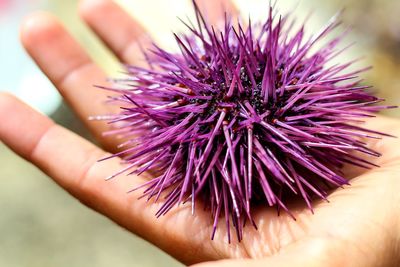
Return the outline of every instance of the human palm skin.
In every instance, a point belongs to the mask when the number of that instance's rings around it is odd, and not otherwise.
[[[18,154],[34,164],[55,180],[58,184],[83,203],[110,218],[118,224],[154,244],[184,263],[205,266],[383,266],[400,266],[400,228],[399,224],[400,198],[398,191],[400,187],[400,139],[388,137],[370,142],[370,146],[384,155],[380,158],[370,159],[382,167],[368,170],[346,167],[344,171],[351,180],[351,186],[332,191],[329,197],[330,202],[314,201],[314,215],[301,203],[294,201],[289,206],[297,221],[284,213],[277,216],[275,209],[260,207],[253,212],[258,231],[249,225],[244,230],[244,239],[240,242],[227,243],[225,228],[222,221],[213,242],[210,238],[212,223],[208,212],[203,210],[198,202],[195,217],[191,213],[191,205],[181,205],[158,219],[154,215],[161,203],[150,204],[143,200],[137,200],[141,192],[125,193],[130,189],[144,182],[146,177],[121,176],[109,182],[103,179],[121,168],[118,158],[99,163],[97,161],[110,153],[115,145],[115,140],[101,136],[108,126],[100,122],[90,122],[86,119],[92,114],[105,114],[113,108],[102,104],[107,93],[92,87],[93,84],[104,84],[106,79],[104,72],[92,62],[85,52],[54,17],[45,13],[36,13],[29,17],[22,26],[21,35],[22,42],[28,52],[87,126],[103,148],[98,147],[65,129],[30,108],[12,96],[5,94],[0,95],[0,139]],[[106,0],[85,0],[80,3],[80,15],[122,62],[140,65],[140,59],[138,42],[145,43],[148,39],[145,29],[130,17],[113,2]],[[378,117],[368,121],[365,127],[400,137],[400,120]],[[207,10],[211,22],[216,22],[223,13],[219,7],[225,6],[232,15],[236,13],[235,7],[228,1],[204,1],[198,1],[202,10]]]

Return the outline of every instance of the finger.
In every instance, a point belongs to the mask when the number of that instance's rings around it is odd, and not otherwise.
[[[109,147],[113,146],[111,138],[107,139],[102,137],[101,133],[108,128],[106,124],[101,122],[89,122],[88,117],[94,115],[101,115],[109,113],[115,108],[104,104],[106,97],[109,93],[94,87],[94,85],[105,85],[106,77],[103,71],[97,66],[93,62],[85,52],[54,17],[45,13],[41,12],[32,15],[24,21],[21,31],[21,40],[28,53],[57,88],[61,94],[74,110],[78,116],[88,127],[97,139],[105,146]]]
[[[140,64],[144,62],[142,53],[142,49],[150,44],[150,38],[146,30],[125,11],[121,7],[111,0],[82,0],[80,3],[79,10],[82,17],[90,27],[114,53],[122,62],[133,64]]]
[[[400,147],[400,126],[400,120],[380,115],[378,115],[374,118],[369,118],[364,123],[357,126],[373,131],[393,136],[394,137],[384,136],[374,133],[370,133],[371,136],[374,136],[378,138],[364,138],[361,141],[365,142],[368,148],[381,154],[381,156],[377,157],[360,152],[354,151],[353,155],[381,167],[386,167],[390,164],[396,164],[400,162],[400,153],[398,152]],[[344,173],[347,178],[354,178],[368,171],[368,169],[346,164],[343,170]],[[373,166],[369,167],[373,169],[377,168]]]
[[[22,157],[30,161],[52,177],[61,185],[69,191],[77,191],[73,189],[88,172],[88,168],[106,154],[106,153],[85,140],[60,126],[55,124],[51,119],[35,111],[11,95],[0,93],[0,117],[2,121],[0,128],[0,140]],[[13,117],[6,115],[12,110]]]
[[[400,159],[399,146],[400,148],[400,119],[392,118],[381,115],[377,115],[376,117],[366,120],[365,124],[361,125],[360,126],[366,129],[374,131],[385,134],[391,135],[391,137],[382,136],[381,138],[377,139],[366,139],[362,141],[367,142],[368,147],[382,154],[382,156],[375,159],[375,163],[382,166],[386,165],[389,162],[393,162],[395,159],[398,163]]]
[[[224,251],[221,244],[210,240],[211,227],[205,218],[209,216],[200,208],[196,209],[196,216],[191,216],[191,205],[185,205],[175,208],[166,215],[159,218],[155,218],[155,213],[164,202],[149,203],[144,200],[137,200],[142,193],[139,189],[127,195],[127,191],[145,182],[144,178],[122,175],[113,180],[105,181],[105,177],[115,173],[122,168],[117,158],[98,163],[97,161],[107,155],[104,151],[62,127],[55,124],[48,118],[38,113],[9,94],[0,93],[0,140],[21,156],[30,161],[51,177],[61,186],[86,205],[105,215],[120,225],[146,239],[178,259],[188,263],[221,258],[236,247],[232,244],[224,244]],[[11,110],[14,116],[8,116]]]
[[[230,16],[230,17],[235,18],[237,17],[239,13],[237,8],[233,3],[231,0],[218,0],[214,1],[204,0],[194,0],[197,5],[202,13],[210,24],[217,24],[222,21],[224,20],[225,13],[226,14]]]

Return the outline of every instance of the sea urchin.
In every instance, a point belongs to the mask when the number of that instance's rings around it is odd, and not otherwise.
[[[336,17],[316,35],[306,39],[303,24],[297,31],[295,21],[288,15],[279,18],[271,6],[266,23],[254,24],[250,20],[245,24],[234,24],[226,15],[224,27],[217,29],[209,24],[194,2],[197,24],[185,23],[190,34],[174,35],[181,52],[177,53],[168,52],[157,46],[145,53],[149,68],[127,66],[128,76],[118,80],[115,87],[107,89],[118,94],[110,99],[122,105],[121,112],[108,117],[109,122],[116,127],[107,134],[117,134],[125,140],[120,146],[121,152],[113,155],[122,157],[125,168],[110,178],[125,172],[138,175],[148,171],[154,177],[142,186],[145,198],[157,200],[163,197],[163,203],[156,216],[164,215],[177,204],[191,202],[193,209],[196,200],[202,201],[214,220],[213,237],[220,217],[225,217],[229,241],[230,224],[234,226],[238,239],[242,239],[243,227],[246,221],[252,222],[252,206],[263,204],[288,211],[286,199],[294,194],[300,196],[312,211],[312,198],[327,198],[327,190],[348,184],[340,170],[345,163],[367,168],[374,165],[353,152],[358,151],[369,155],[380,156],[360,138],[376,138],[383,134],[358,127],[357,123],[364,118],[371,117],[371,113],[387,107],[375,105],[382,100],[369,94],[366,86],[361,85],[357,75],[365,70],[345,71],[354,63],[328,64],[344,50],[337,48],[344,35],[339,35],[323,45],[319,43],[340,24]]]

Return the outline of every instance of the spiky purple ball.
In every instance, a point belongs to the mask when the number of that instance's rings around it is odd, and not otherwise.
[[[341,23],[334,19],[316,35],[306,40],[303,25],[295,31],[296,25],[290,16],[278,17],[270,7],[268,20],[262,24],[234,25],[226,17],[223,29],[217,30],[206,21],[195,4],[197,26],[185,23],[190,32],[185,35],[175,35],[181,53],[170,53],[157,46],[145,55],[150,68],[127,66],[128,78],[116,80],[122,87],[107,88],[119,94],[112,98],[123,106],[120,114],[114,115],[110,121],[117,129],[110,132],[123,137],[124,141],[119,147],[123,151],[114,155],[122,157],[125,168],[110,178],[125,172],[132,174],[151,173],[155,177],[143,185],[147,199],[163,200],[163,204],[156,215],[161,216],[180,203],[191,201],[193,208],[196,200],[203,201],[205,207],[210,210],[214,223],[213,238],[220,217],[225,217],[227,229],[233,224],[240,241],[244,222],[252,220],[252,208],[256,203],[288,211],[286,199],[292,195],[299,195],[311,210],[313,197],[327,198],[327,190],[349,184],[340,171],[344,163],[367,168],[374,165],[353,152],[377,156],[360,138],[375,138],[382,134],[358,127],[357,122],[386,107],[374,105],[382,100],[370,95],[356,76],[365,69],[345,71],[353,63],[329,64],[342,50],[336,48],[344,35],[337,37],[318,48],[314,47]]]

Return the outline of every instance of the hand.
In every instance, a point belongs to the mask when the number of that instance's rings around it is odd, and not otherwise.
[[[103,179],[121,168],[118,158],[98,163],[115,145],[115,139],[101,137],[101,133],[108,127],[100,122],[88,122],[88,115],[107,114],[109,107],[102,105],[107,93],[94,88],[92,84],[105,84],[106,76],[54,17],[44,13],[38,13],[29,17],[23,24],[21,38],[25,48],[87,126],[105,150],[100,149],[82,138],[57,125],[48,118],[36,112],[12,96],[2,93],[0,97],[0,139],[14,151],[37,166],[80,201],[111,219],[121,226],[151,242],[184,263],[191,264],[214,260],[225,260],[205,263],[200,266],[381,266],[398,266],[400,262],[400,233],[399,220],[400,206],[399,181],[400,165],[400,139],[386,138],[370,143],[372,147],[385,155],[373,162],[382,166],[365,172],[354,168],[346,170],[353,186],[335,190],[329,197],[330,203],[314,202],[315,212],[313,216],[303,204],[295,203],[290,207],[296,217],[296,222],[284,213],[277,217],[275,209],[261,208],[255,212],[254,218],[259,228],[258,232],[250,226],[246,226],[243,242],[227,243],[225,228],[222,221],[213,242],[210,238],[212,224],[208,213],[197,207],[195,216],[191,215],[191,205],[184,205],[157,219],[154,215],[160,203],[153,205],[137,199],[142,192],[125,193],[131,188],[146,181],[144,177],[120,176],[111,182]],[[146,42],[146,31],[113,2],[106,0],[85,0],[80,4],[80,14],[94,31],[117,56],[122,62],[138,64],[138,42]],[[365,127],[400,136],[400,120],[378,117],[367,122]],[[216,1],[199,0],[202,9],[207,11],[212,22],[218,20],[222,0]],[[235,7],[226,0],[224,4],[231,13],[235,13]]]

